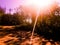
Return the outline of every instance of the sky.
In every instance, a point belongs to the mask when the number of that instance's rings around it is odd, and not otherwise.
[[[18,7],[25,1],[23,0],[0,0],[0,6],[4,8],[6,8],[7,11],[7,13],[10,8],[13,9]]]
[[[26,0],[0,0],[0,6],[6,8],[7,11],[7,13],[10,8],[13,9],[17,7],[19,7],[19,6],[24,4]],[[60,0],[56,0],[59,4],[60,6]]]

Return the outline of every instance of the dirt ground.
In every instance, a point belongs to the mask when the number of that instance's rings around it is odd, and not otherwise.
[[[40,36],[36,34],[34,34],[32,41],[31,38],[31,31],[25,32],[27,31],[10,31],[12,32],[8,31],[0,31],[0,45],[60,45],[60,42],[53,42],[53,40],[49,40],[51,41],[47,40],[41,36]]]

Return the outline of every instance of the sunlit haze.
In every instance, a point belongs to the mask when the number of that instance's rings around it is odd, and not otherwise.
[[[43,9],[44,10],[51,7],[54,2],[55,4],[55,0],[26,0],[24,4],[24,6],[31,8],[33,9],[31,10],[38,11]]]

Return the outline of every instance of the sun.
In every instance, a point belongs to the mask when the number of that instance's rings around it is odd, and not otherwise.
[[[29,5],[27,6],[31,5],[36,6],[42,8],[50,5],[55,1],[53,0],[26,0],[26,1],[25,5]]]
[[[53,7],[54,2],[55,4],[55,0],[25,0],[23,5],[24,7],[25,12],[27,9],[27,12],[32,12],[30,13],[34,12],[32,13],[38,12],[38,13],[42,11],[42,12],[46,12],[44,11],[47,10],[51,8],[52,7]]]

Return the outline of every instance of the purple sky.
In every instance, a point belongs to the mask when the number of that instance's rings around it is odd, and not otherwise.
[[[19,7],[19,5],[20,5],[25,1],[23,0],[0,0],[0,6],[4,8],[6,8],[7,11],[7,13],[10,8],[13,9],[17,7]]]
[[[26,2],[23,2],[27,0],[0,0],[0,6],[5,7],[7,10],[8,12],[8,9],[11,9],[9,8],[13,9],[17,7],[20,7],[18,6],[22,4]],[[56,1],[60,3],[60,0],[56,0]]]

